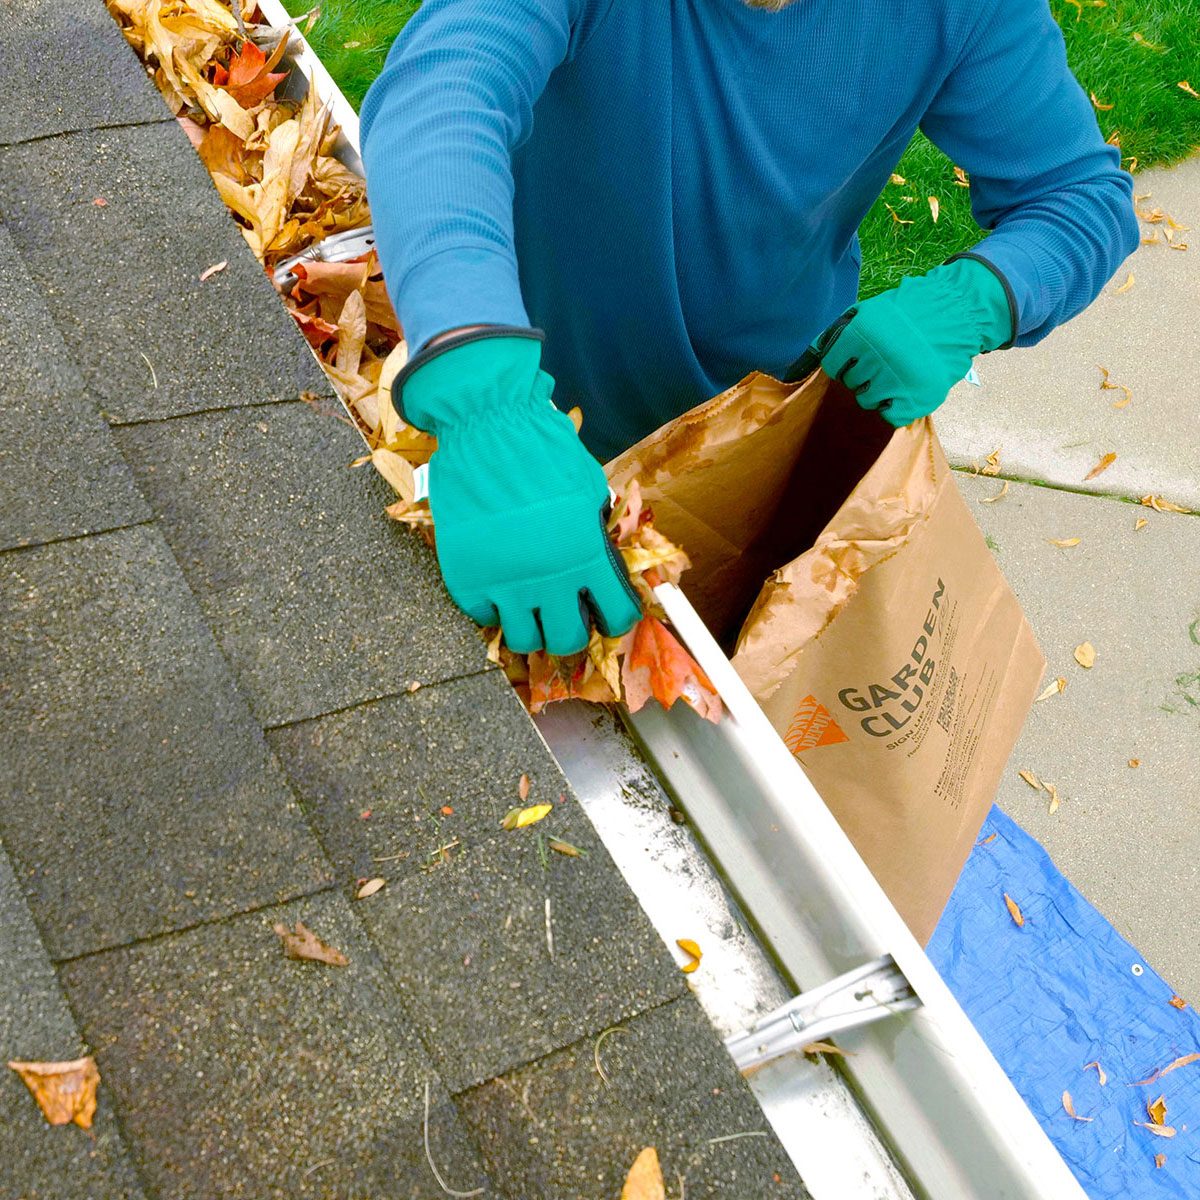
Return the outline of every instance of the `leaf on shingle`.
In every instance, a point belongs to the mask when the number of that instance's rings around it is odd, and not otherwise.
[[[281,940],[285,954],[292,959],[318,962],[333,966],[345,967],[349,961],[342,952],[324,942],[311,930],[301,922],[297,921],[293,932],[285,923],[276,923],[272,929]]]
[[[1062,1093],[1062,1105],[1068,1116],[1078,1121],[1087,1122],[1094,1120],[1094,1118],[1079,1115],[1075,1110],[1072,1098],[1068,1090]]]
[[[100,1077],[95,1060],[91,1055],[74,1060],[57,1062],[37,1061],[8,1061],[8,1067],[18,1074],[30,1092],[49,1124],[56,1126],[73,1123],[84,1129],[90,1129],[97,1105],[96,1095]]]
[[[518,797],[523,802],[528,798],[530,790],[530,781],[528,775],[523,772],[518,782]]]
[[[206,268],[199,276],[199,282],[205,282],[218,273],[226,269],[228,265],[228,260],[222,260]]]
[[[1102,456],[1095,466],[1084,476],[1084,481],[1088,481],[1098,476],[1109,468],[1116,460],[1118,456],[1115,452],[1109,452]]]
[[[385,886],[386,880],[379,877],[364,880],[360,883],[355,893],[355,899],[361,900],[369,897],[375,894]]]
[[[510,809],[501,822],[502,828],[510,831],[530,826],[542,820],[553,811],[553,807],[550,803],[523,808],[517,807]]]
[[[652,1147],[646,1147],[639,1153],[630,1170],[623,1186],[620,1200],[666,1200],[664,1180],[656,1149]]]

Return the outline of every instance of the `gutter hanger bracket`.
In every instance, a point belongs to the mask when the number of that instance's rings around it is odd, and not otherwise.
[[[811,1043],[866,1024],[920,1007],[921,1001],[889,954],[862,965],[796,997],[759,1020],[748,1030],[726,1040],[726,1046],[741,1071],[746,1072]]]

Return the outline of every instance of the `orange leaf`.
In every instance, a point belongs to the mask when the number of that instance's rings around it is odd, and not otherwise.
[[[1087,1122],[1094,1120],[1094,1118],[1081,1116],[1076,1113],[1070,1093],[1067,1091],[1062,1092],[1062,1104],[1064,1109],[1069,1116],[1078,1121]]]
[[[1099,461],[1084,477],[1084,481],[1088,481],[1098,476],[1110,467],[1117,460],[1117,454],[1114,452],[1108,452]]]
[[[20,1076],[51,1125],[74,1123],[85,1129],[90,1129],[97,1104],[96,1093],[100,1077],[94,1057],[88,1056],[75,1060],[60,1062],[37,1062],[11,1061],[6,1064]]]
[[[1003,896],[1006,906],[1013,921],[1018,927],[1023,927],[1025,923],[1025,919],[1017,903],[1005,892]]]
[[[279,43],[268,59],[255,43],[247,39],[243,44],[240,53],[235,53],[231,58],[224,88],[243,108],[252,108],[272,95],[279,83],[286,79],[287,72],[272,73],[272,68],[277,65],[286,49],[286,36]]]
[[[704,717],[714,722],[720,719],[722,706],[715,689],[703,671],[664,624],[648,612],[634,628],[622,668],[622,682],[626,702],[631,712],[638,711],[651,696],[668,710],[677,699],[682,699]]]
[[[1200,100],[1200,95],[1190,84],[1186,79],[1178,82],[1177,87],[1184,91],[1189,95]]]
[[[1175,994],[1168,1002],[1171,1006],[1181,1010],[1185,1009],[1187,1006],[1187,1001]],[[1130,760],[1130,764],[1132,765],[1138,760]]]
[[[639,1153],[628,1174],[621,1193],[621,1200],[666,1200],[664,1180],[656,1149],[652,1147],[647,1147]]]
[[[1090,92],[1089,95],[1093,105],[1097,111],[1106,111],[1110,110],[1115,106],[1111,103],[1102,103],[1096,96],[1094,92]]]
[[[1156,1168],[1162,1168],[1165,1164],[1167,1160],[1165,1154],[1159,1153],[1155,1155],[1155,1164]]]

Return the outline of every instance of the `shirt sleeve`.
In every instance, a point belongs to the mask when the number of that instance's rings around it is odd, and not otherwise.
[[[969,174],[972,209],[978,224],[992,231],[971,253],[991,264],[1007,282],[1016,317],[1015,344],[1031,345],[1088,306],[1138,243],[1139,232],[1132,200],[1132,177],[1120,168],[1120,150],[1104,142],[1089,100],[1067,66],[1064,40],[1045,0],[990,0],[962,55],[937,94],[921,125],[928,137]]]
[[[553,69],[574,51],[589,0],[427,0],[394,41],[382,73],[372,85],[363,103],[361,133],[374,231],[387,286],[413,354],[437,333],[468,324],[529,325],[520,290],[514,246],[512,152],[530,133],[533,106]]]

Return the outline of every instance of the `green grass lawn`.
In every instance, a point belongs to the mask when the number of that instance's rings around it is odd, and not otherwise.
[[[1200,101],[1176,85],[1185,80],[1200,92],[1200,0],[1062,0],[1050,0],[1065,35],[1071,67],[1083,85],[1101,105],[1113,105],[1096,113],[1106,138],[1117,133],[1125,165],[1133,168],[1174,163],[1200,149]],[[971,217],[967,189],[957,185],[950,161],[918,133],[896,169],[905,184],[890,184],[862,224],[863,273],[861,291],[864,298],[896,283],[904,274],[927,269],[978,240],[980,232]],[[382,66],[392,39],[419,5],[419,0],[321,0],[321,11],[307,36],[355,108]],[[284,0],[293,15],[312,7],[307,0]],[[927,198],[932,195],[940,200],[939,220],[934,223]],[[912,224],[899,224],[887,207],[890,203],[898,217]]]

